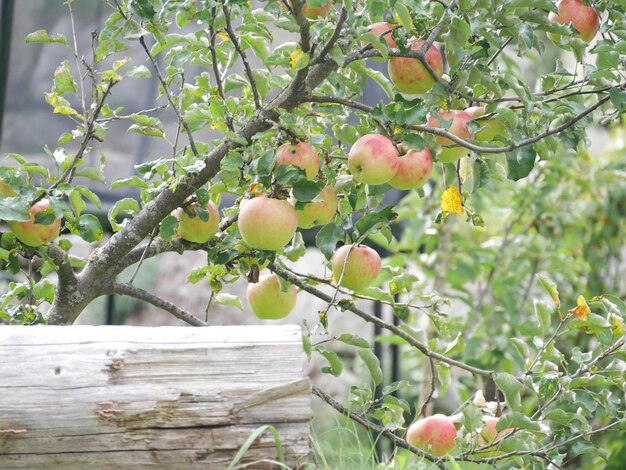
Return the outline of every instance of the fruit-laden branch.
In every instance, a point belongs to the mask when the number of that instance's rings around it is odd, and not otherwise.
[[[342,304],[341,308],[352,312],[364,320],[387,330],[406,341],[410,345],[416,348],[426,356],[438,361],[467,371],[473,374],[491,378],[494,372],[471,366],[462,362],[447,357],[431,350],[424,344],[397,326],[387,322],[358,308],[352,303]],[[329,295],[310,285],[305,281],[286,270],[275,263],[270,263],[267,268],[305,291],[336,307],[332,302],[333,298]]]
[[[317,396],[336,410],[343,415],[357,422],[369,430],[378,434],[384,436],[388,439],[397,447],[406,449],[419,456],[425,458],[433,463],[439,468],[444,469],[446,468],[441,459],[433,455],[423,451],[409,444],[406,440],[399,437],[388,429],[371,422],[362,416],[346,408],[326,393],[314,385],[311,392]]]
[[[549,136],[562,132],[593,112],[609,101],[612,98],[607,94],[597,102],[560,126],[553,129],[549,129],[542,133],[528,138],[516,143],[501,147],[484,147],[476,145],[457,136],[441,128],[432,127],[420,125],[411,125],[397,126],[405,129],[415,131],[427,133],[447,138],[462,146],[479,154],[490,153],[497,154],[505,152],[509,152],[535,143]],[[372,112],[374,108],[370,106],[345,98],[325,96],[309,96],[308,101],[312,102],[341,104],[360,111],[368,113]],[[618,88],[624,88],[624,83]]]

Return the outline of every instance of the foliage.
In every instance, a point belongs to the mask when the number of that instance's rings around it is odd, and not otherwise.
[[[588,128],[616,124],[625,110],[626,7],[623,2],[594,1],[603,23],[594,44],[577,39],[574,29],[547,21],[556,8],[551,1],[452,0],[448,2],[338,1],[327,16],[312,20],[303,17],[300,0],[263,2],[262,9],[240,0],[114,0],[106,3],[112,11],[94,46],[92,63],[81,59],[73,40],[41,30],[30,34],[25,41],[67,48],[69,57],[56,68],[46,102],[72,126],[47,153],[51,166],[37,165],[16,154],[7,155],[14,163],[1,167],[0,219],[26,222],[30,205],[46,197],[51,209],[35,221],[44,224],[63,216],[64,230],[92,244],[103,236],[101,222],[89,211],[102,206],[93,186],[107,187],[103,176],[108,128],[114,122],[126,122],[129,131],[165,142],[171,151],[136,166],[136,176],[114,180],[108,188],[138,188],[141,199],[123,198],[111,206],[107,216],[115,234],[86,258],[76,256],[68,239],[35,248],[24,246],[9,232],[1,234],[0,258],[7,273],[18,276],[0,298],[0,315],[5,322],[71,324],[88,304],[104,294],[123,294],[149,302],[196,326],[205,322],[131,283],[115,283],[116,274],[167,251],[203,250],[208,266],[190,273],[190,282],[208,281],[215,301],[240,305],[239,300],[220,294],[223,284],[247,277],[252,280],[264,266],[327,304],[317,326],[304,329],[305,350],[326,364],[321,371],[339,377],[345,365],[333,346],[338,342],[353,349],[369,378],[349,389],[349,408],[317,388],[314,393],[342,413],[393,443],[391,457],[379,465],[388,468],[470,468],[469,464],[560,468],[580,462],[602,466],[617,444],[600,445],[609,431],[625,430],[625,287],[619,273],[623,255],[625,172],[622,147],[596,162],[587,155]],[[339,199],[338,215],[316,232],[315,243],[328,261],[339,243],[370,243],[389,253],[377,285],[356,294],[323,280],[293,272],[289,265],[304,254],[304,237],[296,236],[288,247],[278,253],[251,249],[242,242],[237,226],[238,203],[260,193],[283,199],[293,195],[297,208],[314,199],[327,183],[336,187]],[[436,156],[445,145],[461,145],[470,154],[455,163],[437,163],[429,185],[408,193],[396,207],[385,205],[389,185],[369,186],[354,182],[347,169],[346,153],[359,136],[376,132],[418,151],[427,146]],[[448,69],[427,94],[405,97],[365,60],[407,56],[425,62],[422,50],[410,50],[411,38],[425,39],[424,51],[435,42],[445,51]],[[411,420],[432,411],[433,401],[450,391],[462,405],[448,411],[459,429],[456,450],[443,460],[411,446],[401,437]],[[402,345],[407,380],[390,383],[368,341],[351,331],[329,339],[326,328],[338,312],[349,312],[387,331],[377,341]],[[235,198],[233,206],[223,208],[219,236],[202,245],[177,239],[177,220],[169,214],[178,207]],[[486,105],[486,118],[501,122],[502,128],[490,142],[459,138],[450,132],[452,123],[442,119],[441,129],[425,126],[427,115],[442,109],[463,109],[476,104]],[[308,141],[324,161],[316,182],[295,166],[276,166],[276,149],[284,142]],[[111,96],[119,88],[135,86],[154,74],[160,79],[159,96],[153,108],[139,111],[111,107]],[[503,415],[497,430],[514,429],[493,446],[479,443],[483,414]],[[396,322],[385,322],[357,306],[355,299],[381,302],[394,312]],[[398,48],[367,32],[370,24],[384,20],[399,24],[390,32]],[[369,80],[381,87],[388,99],[372,107],[359,102]],[[177,129],[168,129],[158,117],[162,107],[176,115]],[[133,64],[126,49],[140,49],[147,64]],[[102,150],[100,166],[89,166],[87,156]],[[470,123],[471,133],[483,130],[480,118]],[[572,64],[556,58],[557,45]],[[309,0],[309,7],[323,6],[321,0]],[[558,34],[556,47],[545,35]],[[443,135],[454,144],[435,140]]]

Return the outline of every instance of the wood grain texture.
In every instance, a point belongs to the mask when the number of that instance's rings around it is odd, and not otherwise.
[[[64,326],[4,327],[0,329],[0,469],[75,469],[144,467],[170,469],[181,468],[224,469],[252,432],[261,424],[273,424],[279,432],[290,466],[295,467],[309,451],[310,383],[303,375],[304,356],[299,326],[254,326],[191,328],[184,327]],[[269,468],[277,453],[270,433],[264,433],[245,456],[251,468]]]

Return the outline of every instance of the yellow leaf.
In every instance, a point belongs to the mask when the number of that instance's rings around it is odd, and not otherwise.
[[[441,211],[445,213],[456,213],[463,214],[464,212],[462,204],[462,197],[458,190],[455,186],[451,186],[442,194],[441,199]]]
[[[588,315],[591,311],[586,301],[582,295],[577,298],[577,307],[567,311],[578,319],[582,321],[586,320]]]
[[[229,41],[229,37],[227,33],[223,32],[218,32],[217,35],[225,42]]]
[[[297,48],[291,53],[290,58],[290,64],[292,69],[297,71],[303,69],[309,64],[310,56],[302,51],[301,49]]]

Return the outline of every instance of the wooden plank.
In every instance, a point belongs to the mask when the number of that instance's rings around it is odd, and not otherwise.
[[[0,468],[64,468],[129,468],[137,465],[155,468],[224,468],[258,425],[271,424],[277,428],[290,465],[295,465],[307,455],[310,412],[310,383],[303,375],[304,356],[299,326],[255,326],[192,328],[180,327],[112,327],[72,326],[6,327],[0,327],[0,357],[11,359],[0,362]],[[245,462],[255,462],[252,468],[270,468],[259,460],[274,460],[277,455],[270,434],[261,437],[248,452]]]

